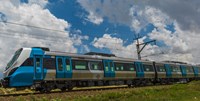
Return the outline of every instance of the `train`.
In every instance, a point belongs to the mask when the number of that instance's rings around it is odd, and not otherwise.
[[[109,54],[101,53],[91,52],[84,54],[67,53],[67,52],[52,51],[48,48],[42,47],[32,47],[30,48],[21,48],[17,50],[12,58],[8,63],[3,73],[3,79],[1,79],[1,85],[6,88],[31,88],[37,91],[42,92],[49,92],[54,89],[59,89],[62,91],[69,91],[76,87],[106,86],[109,85],[128,85],[128,87],[137,86],[143,86],[151,84],[167,84],[179,82],[183,82],[187,83],[193,80],[200,80],[200,66],[196,65],[192,65],[185,63],[168,61],[160,62],[140,60],[130,58],[126,58],[118,57],[113,54]]]

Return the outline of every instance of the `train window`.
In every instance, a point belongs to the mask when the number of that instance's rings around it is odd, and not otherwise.
[[[73,62],[73,68],[76,70],[88,70],[87,63],[87,61],[83,61],[78,60],[74,61]]]
[[[118,71],[123,71],[124,69],[124,64],[120,63],[115,63],[115,70]]]
[[[173,65],[175,66],[170,66],[171,68],[171,72],[180,72],[180,68],[181,67],[177,66]]]
[[[174,71],[177,72],[181,72],[180,67],[181,66],[175,66],[174,70],[175,69]]]
[[[153,69],[153,66],[151,65],[147,65],[145,64],[143,65],[144,71],[149,72],[155,71]]]
[[[66,71],[70,71],[71,70],[70,65],[70,60],[68,59],[66,59],[65,63],[66,61]]]
[[[109,68],[107,61],[105,64],[105,71],[108,72],[109,70],[108,66]]]
[[[56,65],[55,67],[55,59],[53,58],[43,58],[43,67],[49,69],[55,69]]]
[[[110,64],[111,71],[114,71],[113,63],[111,61]]]
[[[193,67],[189,66],[188,67],[187,65],[186,70],[188,73],[193,73],[194,72]]]
[[[200,73],[200,67],[196,67],[198,68],[198,73]]]
[[[58,71],[63,71],[63,66],[62,59],[60,58],[58,58]]]
[[[94,62],[95,61],[89,63],[90,65],[90,69],[93,70],[102,70],[102,62],[98,61]]]
[[[40,67],[40,58],[36,58],[36,67]]]
[[[26,61],[21,65],[24,66],[33,66],[34,65],[33,62],[33,58],[30,58],[26,59]]]
[[[164,67],[165,66],[155,66],[157,67],[157,71],[160,72],[165,72],[166,71]]]
[[[124,71],[135,71],[135,69],[134,64],[129,63],[125,63],[123,64],[124,66]]]

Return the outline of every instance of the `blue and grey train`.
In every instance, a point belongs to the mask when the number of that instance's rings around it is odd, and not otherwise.
[[[5,87],[23,88],[30,87],[38,91],[43,92],[48,92],[54,89],[60,89],[63,91],[67,90],[71,90],[75,87],[101,86],[110,85],[124,85],[133,86],[153,84],[158,84],[156,83],[165,84],[172,83],[181,81],[188,82],[200,78],[200,67],[198,66],[181,63],[167,62],[157,62],[136,60],[128,58],[121,58],[111,54],[96,53],[92,52],[83,55],[71,53],[59,52],[54,51],[50,51],[49,48],[34,47],[32,48],[22,48],[16,51],[13,57],[7,65],[4,72],[4,76],[2,80],[1,79],[1,84]]]

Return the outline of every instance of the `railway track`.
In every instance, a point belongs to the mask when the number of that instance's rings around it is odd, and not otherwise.
[[[68,93],[73,92],[88,91],[92,91],[105,90],[120,89],[129,89],[141,87],[139,88],[143,87],[156,86],[164,86],[162,85],[152,85],[144,86],[130,87],[124,85],[122,86],[109,86],[99,87],[95,87],[87,88],[89,87],[85,88],[75,88],[74,90],[70,91],[63,91],[65,92],[61,91],[52,91],[48,93],[33,92],[29,93],[16,93],[18,94],[15,93],[11,94],[13,93],[9,94],[0,94],[0,97],[7,97],[14,96],[12,97],[20,96],[35,95],[43,94],[47,94],[62,93]]]

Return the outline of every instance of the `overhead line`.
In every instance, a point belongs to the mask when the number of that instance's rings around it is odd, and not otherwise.
[[[0,21],[1,22],[14,25],[22,26],[26,27],[30,27],[38,29],[43,29],[44,30],[57,32],[66,33],[66,31],[59,30],[47,28],[36,26],[24,24],[14,22],[4,21]],[[99,38],[94,35],[89,35],[92,36],[96,38]],[[112,38],[108,38],[100,37],[106,39],[110,39]]]
[[[29,27],[40,29],[46,30],[50,31],[49,30],[58,32],[67,33],[64,31],[53,29],[47,28],[36,26],[23,24],[14,22],[10,22],[6,21],[7,22],[3,21],[0,21],[1,22],[11,24],[20,26]]]

